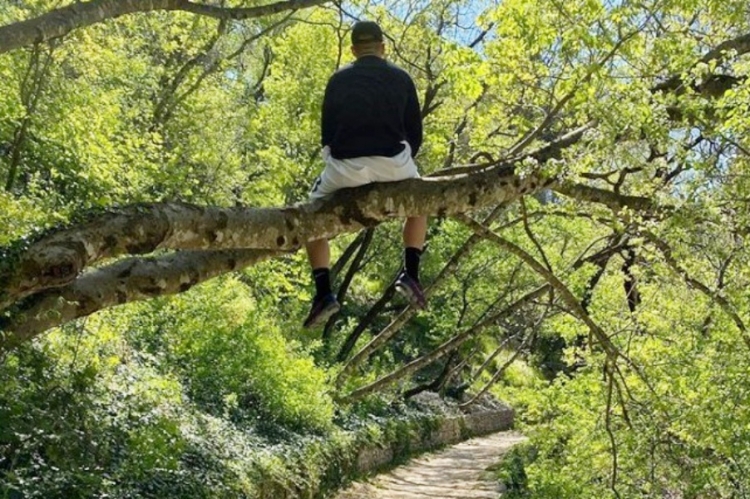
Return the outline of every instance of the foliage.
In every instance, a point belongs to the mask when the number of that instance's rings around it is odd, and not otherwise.
[[[350,2],[244,21],[224,21],[177,11],[125,16],[68,33],[65,37],[0,55],[0,270],[14,267],[17,254],[50,229],[85,223],[91,215],[136,202],[183,201],[222,206],[269,206],[301,202],[319,169],[319,112],[326,78],[349,60],[348,29],[353,16],[377,19],[389,36],[388,57],[413,75],[424,107],[426,138],[418,160],[423,173],[521,155],[587,123],[590,130],[542,172],[565,182],[503,209],[485,224],[520,251],[513,254],[489,240],[479,240],[461,220],[433,219],[422,265],[423,283],[434,286],[428,310],[411,317],[385,345],[347,372],[341,365],[398,317],[405,303],[395,296],[365,322],[372,307],[387,292],[402,263],[399,223],[381,224],[355,269],[342,265],[335,285],[349,284],[342,313],[325,333],[300,330],[312,294],[304,254],[289,254],[213,280],[176,297],[116,307],[57,329],[0,358],[0,497],[274,497],[332,488],[350,475],[351,456],[362,442],[402,443],[431,424],[414,425],[399,402],[403,393],[421,387],[465,397],[485,388],[514,405],[529,443],[510,454],[499,474],[514,498],[738,498],[750,495],[747,369],[750,353],[747,246],[749,61],[747,52],[748,13],[746,0],[396,1]],[[466,331],[473,333],[458,349],[352,404],[341,402],[346,395],[400,369]],[[0,26],[27,19],[71,2],[12,1],[0,11]],[[622,200],[636,195],[653,202],[654,210],[607,205],[566,192],[569,185],[584,185]],[[557,279],[554,289],[479,328],[484,322],[551,278]],[[333,244],[334,262],[358,239],[352,234]],[[529,159],[515,166],[521,174],[539,166]],[[618,354],[607,356],[597,326]],[[470,215],[487,220],[491,210]],[[717,56],[713,49],[734,44]]]
[[[233,280],[218,280],[173,300],[149,302],[136,317],[125,321],[127,329],[120,331],[137,350],[154,356],[167,372],[180,378],[190,400],[204,411],[215,416],[225,416],[234,421],[257,419],[265,423],[297,429],[324,430],[329,426],[333,413],[333,405],[327,392],[325,372],[314,365],[310,357],[293,342],[285,340],[270,314],[261,310],[249,298],[244,284]],[[207,308],[202,304],[215,299],[216,306]],[[121,321],[119,314],[112,321]]]
[[[355,454],[365,446],[393,446],[406,458],[412,436],[433,430],[436,419],[414,411],[390,410],[381,417],[348,417],[341,428],[318,435],[291,431],[295,426],[280,418],[259,424],[252,420],[237,418],[238,404],[215,416],[210,408],[188,397],[189,387],[174,376],[159,372],[168,364],[143,351],[132,349],[111,324],[102,325],[94,333],[79,329],[52,334],[43,349],[38,346],[24,347],[5,360],[1,370],[0,415],[4,424],[0,433],[3,472],[0,487],[5,497],[88,497],[106,495],[113,497],[241,497],[264,498],[320,496],[357,476]],[[307,404],[306,410],[325,410],[324,404]],[[314,425],[313,415],[303,422]],[[284,389],[283,383],[276,381],[277,388]],[[190,381],[201,378],[197,373]]]

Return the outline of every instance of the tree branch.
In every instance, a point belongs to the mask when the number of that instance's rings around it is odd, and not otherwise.
[[[750,33],[723,42],[707,53],[697,62],[693,66],[702,63],[706,63],[716,60],[722,60],[726,57],[728,52],[736,51],[736,55],[742,55],[750,52]],[[736,78],[725,75],[713,75],[702,84],[694,87],[694,90],[700,93],[706,93],[712,96],[720,96],[740,81]],[[672,76],[662,83],[655,85],[651,90],[655,92],[674,92],[679,95],[685,92],[685,83],[681,74]]]
[[[586,324],[594,337],[598,340],[603,349],[609,357],[616,357],[620,355],[618,350],[606,334],[591,318],[581,305],[579,301],[559,278],[546,268],[523,249],[467,216],[460,214],[455,217],[464,223],[481,236],[493,242],[505,250],[517,256],[545,279],[559,294],[574,316]]]
[[[6,349],[28,340],[46,330],[105,308],[125,303],[184,292],[199,283],[225,273],[238,270],[281,253],[267,250],[228,250],[224,251],[185,251],[154,258],[131,258],[86,273],[67,286],[36,294],[23,301],[0,318],[0,349]]]
[[[368,358],[398,332],[401,328],[418,311],[413,307],[408,307],[385,328],[381,331],[346,364],[337,378],[337,384],[341,384],[347,375],[353,372],[354,368]],[[453,274],[460,260],[469,253],[481,240],[481,236],[471,235],[444,266],[430,285],[425,290],[425,295],[428,300],[447,277]],[[356,341],[363,331],[358,327],[359,334],[353,339],[354,333],[350,337],[338,355],[338,361],[344,361],[353,348]],[[486,219],[485,223],[489,224],[497,218],[504,210],[505,206],[501,205],[495,208]],[[386,294],[393,295],[393,286],[391,286]]]
[[[626,207],[639,211],[655,211],[659,208],[652,198],[646,197],[625,195],[604,189],[589,186],[567,181],[551,185],[553,190],[570,197],[595,203],[602,204],[614,210],[619,210]],[[661,209],[668,209],[668,207],[661,207]]]
[[[392,282],[388,287],[379,300],[370,308],[365,316],[357,325],[347,338],[340,349],[336,357],[337,362],[344,362],[355,346],[361,335],[380,313],[384,309],[386,304],[392,299],[395,294],[395,287]],[[411,307],[402,313],[403,314],[411,310]]]
[[[346,274],[339,288],[337,295],[337,300],[341,303],[343,302],[353,278],[360,269],[361,262],[369,248],[373,238],[374,232],[374,228],[367,228],[363,233],[363,237],[359,249]],[[322,336],[324,342],[328,341],[332,334],[334,325],[340,313],[340,312],[331,317],[326,324]]]
[[[471,399],[459,405],[459,407],[464,408],[468,407],[475,403],[481,397],[501,378],[507,369],[521,354],[524,350],[531,342],[536,335],[536,331],[532,331],[523,341],[521,345],[516,350],[497,371],[481,390],[471,397]]]
[[[413,373],[457,349],[468,340],[482,332],[485,328],[518,311],[524,306],[548,292],[550,285],[543,285],[526,294],[498,313],[494,314],[444,343],[433,351],[413,361],[399,369],[371,383],[352,392],[340,400],[344,402],[354,402]]]
[[[262,17],[289,10],[296,10],[324,4],[328,0],[287,0],[254,7],[242,8],[232,8],[196,3],[186,0],[95,0],[88,2],[74,4],[51,11],[35,18],[0,27],[0,54],[16,49],[63,36],[74,30],[128,14],[163,10],[170,11],[182,11],[223,20],[239,20]]]
[[[403,393],[403,398],[408,399],[426,391],[438,392],[448,380],[453,371],[452,366],[458,357],[458,351],[454,350],[445,361],[445,364],[438,375],[432,380],[412,388]]]
[[[438,179],[412,179],[396,183],[374,184],[340,191],[328,200],[282,208],[206,207],[180,203],[143,204],[127,206],[93,218],[79,226],[53,232],[20,252],[20,256],[6,258],[5,270],[0,273],[0,310],[21,298],[48,288],[68,284],[86,268],[103,259],[126,254],[146,254],[159,249],[215,249],[248,248],[282,250],[295,249],[307,241],[329,237],[374,226],[387,219],[421,215],[445,216],[514,200],[523,195],[545,187],[548,182],[538,172],[523,178],[513,175],[513,166],[505,165],[475,175]]]
[[[712,291],[708,286],[690,276],[685,269],[681,267],[673,255],[670,247],[667,243],[651,233],[645,232],[644,234],[649,242],[651,242],[662,254],[667,264],[691,287],[698,290],[711,300],[717,303],[721,308],[734,322],[741,334],[743,340],[748,348],[750,348],[750,335],[747,330],[746,326],[733,305],[724,297],[720,294]]]
[[[614,373],[608,361],[604,368],[608,378],[607,399],[605,414],[605,428],[610,439],[612,458],[612,472],[610,484],[610,488],[617,499],[621,497],[616,487],[618,476],[618,450],[616,441],[612,427],[612,399],[613,387],[615,383]]]
[[[330,275],[331,281],[334,281],[356,253],[366,236],[368,230],[362,230],[356,237],[347,247],[342,254],[333,265],[330,270]]]

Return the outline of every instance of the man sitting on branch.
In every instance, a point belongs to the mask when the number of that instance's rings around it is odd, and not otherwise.
[[[324,170],[314,183],[310,195],[311,200],[327,197],[339,189],[359,186],[374,182],[391,182],[420,177],[414,159],[420,148],[423,136],[421,111],[414,82],[404,70],[385,60],[385,46],[381,27],[374,22],[362,21],[354,24],[351,35],[352,45],[351,50],[356,60],[333,74],[326,87],[322,111],[322,154],[325,164]],[[426,236],[427,216],[408,217],[403,228],[404,256],[404,267],[396,281],[396,289],[404,295],[412,305],[421,309],[425,308],[426,302],[419,280],[419,263]],[[330,280],[330,251],[327,238],[308,242],[306,246],[316,288],[311,310],[304,324],[304,328],[311,328],[324,323],[341,308],[331,289]]]

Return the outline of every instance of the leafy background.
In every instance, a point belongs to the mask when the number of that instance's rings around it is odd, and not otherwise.
[[[477,151],[500,157],[547,119],[529,148],[592,120],[597,126],[554,167],[569,179],[648,198],[669,209],[659,216],[608,208],[549,192],[504,209],[492,228],[539,260],[563,282],[628,360],[612,364],[591,340],[589,330],[556,295],[546,296],[482,331],[453,354],[350,405],[338,398],[428,352],[544,282],[532,269],[489,241],[478,242],[436,288],[428,311],[413,317],[398,335],[338,387],[338,351],[374,303],[388,290],[400,261],[400,226],[392,222],[379,227],[352,277],[342,316],[325,335],[300,329],[312,292],[305,255],[288,255],[203,284],[182,295],[118,307],[58,328],[6,355],[0,364],[0,494],[4,497],[255,497],[264,475],[292,481],[303,448],[307,463],[325,463],[331,445],[347,445],[346,432],[379,418],[395,418],[403,412],[402,395],[453,368],[442,394],[465,397],[491,383],[490,392],[513,405],[530,443],[516,450],[499,473],[514,497],[555,498],[655,497],[740,498],[750,494],[749,344],[743,322],[748,315],[747,181],[750,93],[747,55],[695,64],[709,50],[750,30],[750,7],[741,0],[411,1],[354,1],[244,22],[224,22],[176,12],[127,16],[70,33],[62,39],[0,55],[0,245],[7,245],[96,209],[145,201],[179,200],[208,205],[280,206],[303,200],[319,169],[319,118],[322,93],[329,74],[350,61],[347,31],[354,18],[377,19],[389,35],[389,58],[413,74],[424,106],[426,141],[418,160],[423,173],[474,162]],[[456,220],[432,220],[422,279],[429,285],[472,233]],[[29,18],[70,2],[30,0],[6,2],[0,10],[2,25]],[[353,351],[386,325],[405,305],[394,297],[368,325]],[[720,96],[707,96],[696,89],[719,73],[738,82]],[[621,244],[604,266],[575,261],[613,244]],[[654,86],[676,74],[686,82],[682,92],[653,92]],[[356,239],[346,235],[334,243],[334,260]],[[637,282],[638,303],[626,293],[625,282]]]

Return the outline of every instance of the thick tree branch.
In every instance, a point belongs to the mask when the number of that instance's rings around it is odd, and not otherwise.
[[[0,310],[31,294],[70,283],[86,268],[103,259],[126,254],[146,254],[159,249],[224,249],[247,248],[279,250],[292,250],[311,240],[325,238],[374,226],[389,218],[422,215],[443,216],[466,212],[513,201],[524,195],[545,188],[555,180],[544,177],[541,167],[524,177],[515,175],[513,163],[502,163],[473,174],[425,179],[414,179],[393,183],[374,184],[340,191],[327,200],[281,208],[203,207],[181,203],[144,204],[127,206],[93,218],[79,226],[53,232],[21,252],[20,256],[7,259],[5,270],[0,273]],[[529,155],[541,163],[559,156],[562,149],[580,140],[583,131],[575,131]]]
[[[225,273],[241,269],[278,254],[279,252],[264,250],[228,250],[224,251],[185,251],[154,258],[129,258],[106,267],[88,272],[69,285],[37,294],[26,299],[4,316],[0,316],[0,349],[6,349],[28,340],[46,330],[105,308],[125,303],[184,292],[199,283]]]
[[[186,0],[94,0],[89,2],[73,4],[47,13],[35,18],[0,27],[0,54],[19,48],[63,36],[74,30],[128,14],[163,10],[170,11],[182,11],[223,20],[239,20],[262,17],[289,10],[296,10],[323,4],[328,0],[287,0],[254,7],[242,8],[232,8],[196,3]]]

